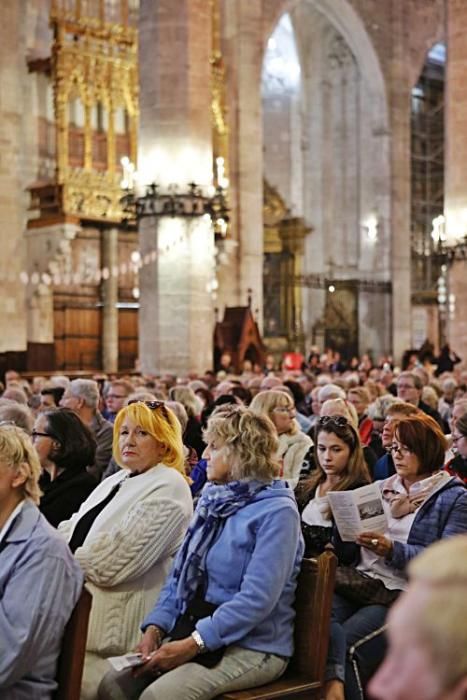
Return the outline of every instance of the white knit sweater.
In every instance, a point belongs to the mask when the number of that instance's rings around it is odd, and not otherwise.
[[[123,654],[133,649],[140,639],[139,625],[154,604],[171,566],[172,557],[180,545],[192,514],[192,499],[189,487],[179,472],[163,465],[159,465],[129,480],[128,471],[124,469],[100,483],[70,520],[61,523],[58,529],[69,542],[77,522],[83,514],[102,501],[116,484],[124,480],[120,489],[95,520],[82,547],[76,550],[75,555],[85,573],[88,587],[93,596],[87,644],[87,650],[103,656]]]
[[[305,455],[313,444],[310,437],[300,431],[295,434],[284,433],[279,436],[279,442],[278,457],[283,466],[282,471],[282,477],[288,481],[290,487],[294,489],[298,483],[301,470]]]

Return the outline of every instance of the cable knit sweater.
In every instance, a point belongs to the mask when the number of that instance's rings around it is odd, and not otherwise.
[[[133,478],[127,480],[128,470],[122,470],[102,482],[93,492],[71,519],[60,524],[58,529],[69,542],[75,526],[81,516],[105,498],[116,483],[123,482],[117,494],[101,512],[94,522],[83,545],[76,550],[75,555],[86,575],[87,585],[93,597],[87,643],[87,651],[104,657],[126,653],[135,647],[140,637],[139,624],[153,606],[170,568],[172,557],[180,545],[192,514],[192,497],[187,483],[177,471],[161,464]]]
[[[288,483],[292,490],[297,486],[303,461],[306,454],[313,444],[311,438],[300,431],[295,434],[284,433],[279,436],[279,444],[278,457],[282,464],[282,476]]]

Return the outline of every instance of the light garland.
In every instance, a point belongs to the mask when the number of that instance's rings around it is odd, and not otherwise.
[[[30,274],[23,269],[16,278],[25,286],[38,286],[42,284],[46,286],[76,286],[82,284],[97,283],[108,280],[112,277],[117,278],[131,273],[136,274],[144,267],[156,262],[158,258],[168,255],[176,246],[184,245],[185,240],[184,236],[180,235],[171,242],[149,250],[143,254],[138,250],[134,250],[127,261],[111,268],[103,267],[90,273],[77,271],[73,272],[68,271],[63,273],[57,272],[52,273],[35,271]]]

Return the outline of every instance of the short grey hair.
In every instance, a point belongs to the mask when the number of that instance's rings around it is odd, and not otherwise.
[[[73,396],[84,400],[84,403],[89,407],[95,410],[97,409],[100,397],[98,384],[95,380],[78,378],[71,381],[68,387]]]
[[[34,419],[31,410],[25,405],[6,399],[0,399],[0,422],[11,422],[22,429],[30,435],[33,429]]]
[[[331,399],[346,399],[346,393],[342,388],[335,384],[330,383],[321,387],[318,394],[318,399],[320,403],[324,403],[324,401]]]

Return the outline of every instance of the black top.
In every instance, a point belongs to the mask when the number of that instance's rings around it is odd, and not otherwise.
[[[52,526],[57,527],[60,522],[67,520],[75,513],[97,485],[96,480],[85,470],[64,470],[55,480],[46,482],[41,478],[41,486],[43,493],[39,506],[40,510]]]

